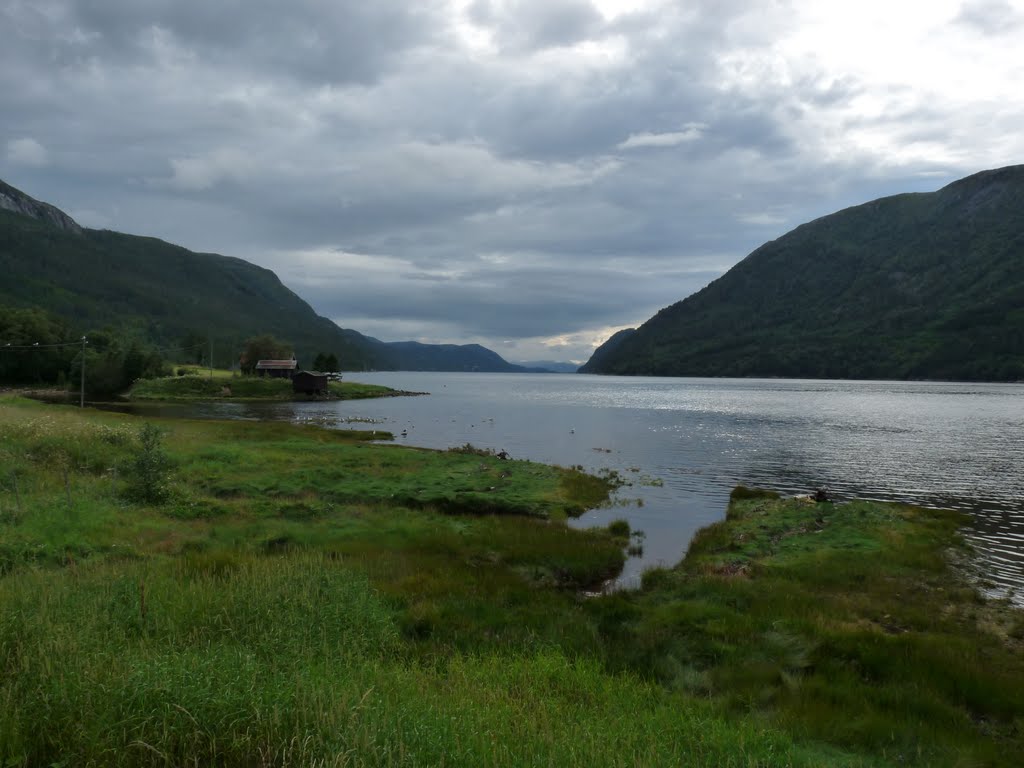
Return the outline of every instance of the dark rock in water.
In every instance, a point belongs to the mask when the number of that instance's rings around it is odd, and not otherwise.
[[[814,493],[812,497],[814,501],[819,503],[824,502],[828,502],[832,501],[828,493],[826,488],[822,487],[817,489]]]

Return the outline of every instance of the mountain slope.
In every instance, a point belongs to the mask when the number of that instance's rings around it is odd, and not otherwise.
[[[0,180],[0,209],[14,212],[49,223],[59,229],[79,234],[83,230],[72,218],[55,207],[37,200],[10,186]]]
[[[637,330],[633,328],[628,328],[616,332],[599,347],[594,352],[586,364],[577,370],[581,373],[600,373],[605,365],[612,360],[624,341],[633,336]]]
[[[526,372],[526,368],[508,362],[491,350],[477,344],[459,345],[437,344],[425,344],[417,342],[407,341],[385,343],[387,351],[402,361],[406,370],[434,371]]]
[[[237,258],[193,252],[157,239],[82,228],[64,213],[0,181],[0,304],[42,308],[62,317],[81,331],[104,327],[131,328],[144,337],[165,344],[176,344],[187,331],[194,330],[213,337],[215,359],[222,365],[236,360],[241,341],[257,333],[270,333],[294,345],[300,361],[307,364],[318,351],[337,353],[343,369],[466,370],[522,370],[480,346],[389,344],[343,328],[318,315],[305,301],[282,284],[275,273]]]
[[[975,174],[933,193],[897,195],[850,208],[806,224],[759,248],[705,289],[663,310],[627,337],[615,337],[598,350],[580,372],[615,374],[1005,380],[1024,379],[1024,165]]]
[[[563,374],[574,373],[578,372],[579,364],[565,361],[545,360],[533,360],[529,361],[521,361],[517,364],[534,371],[539,372],[559,373]]]

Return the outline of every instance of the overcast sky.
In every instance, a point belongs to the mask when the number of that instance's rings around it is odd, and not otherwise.
[[[597,342],[699,289],[760,245],[809,219],[887,194],[931,190],[978,170],[1024,162],[1024,0],[764,0],[407,0],[0,0],[0,178],[67,211],[83,225],[161,237],[189,248],[238,256],[275,270],[285,283],[336,323],[383,339],[484,344],[511,359],[586,360]]]

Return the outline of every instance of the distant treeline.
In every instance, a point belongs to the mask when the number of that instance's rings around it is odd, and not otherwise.
[[[271,357],[292,357],[292,345],[265,334],[247,339],[239,346],[231,342],[214,340],[197,331],[189,331],[175,343],[159,344],[130,328],[120,329],[109,328],[85,330],[73,327],[65,320],[41,309],[0,306],[0,385],[17,386],[79,386],[84,351],[86,393],[90,396],[108,395],[124,391],[139,379],[173,375],[183,365],[209,365],[211,350],[220,350],[216,360],[226,368],[252,360],[248,373],[254,368],[256,360]],[[317,362],[331,361],[337,367],[337,355],[333,353],[318,353]]]

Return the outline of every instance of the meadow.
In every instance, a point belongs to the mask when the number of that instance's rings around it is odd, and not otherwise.
[[[622,566],[629,528],[573,531],[564,519],[607,501],[611,481],[574,470],[499,458],[471,447],[442,452],[376,444],[384,435],[273,423],[155,420],[0,398],[0,765],[650,766],[1019,765],[1024,754],[1024,619],[1007,605],[983,601],[954,563],[967,559],[956,515],[876,503],[819,504],[738,489],[724,522],[703,531],[679,567],[650,571],[637,593],[594,594]]]

